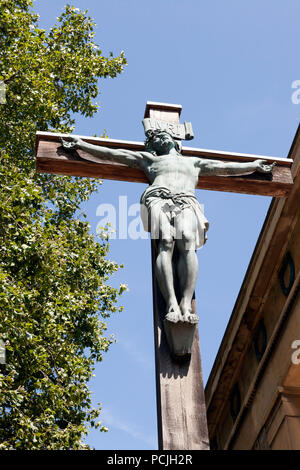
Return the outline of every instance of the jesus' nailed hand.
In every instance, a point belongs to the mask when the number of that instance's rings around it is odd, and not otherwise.
[[[191,304],[198,272],[198,263],[196,249],[204,245],[209,224],[195,195],[195,189],[200,175],[206,176],[213,175],[226,176],[250,174],[257,171],[263,173],[271,173],[275,163],[269,164],[264,160],[242,163],[225,162],[196,157],[185,157],[181,154],[178,142],[166,131],[157,130],[148,132],[144,151],[134,151],[123,149],[113,149],[87,143],[75,136],[69,136],[69,141],[61,139],[61,143],[65,149],[80,149],[85,152],[83,158],[98,163],[104,160],[108,160],[117,162],[141,169],[151,183],[141,196],[141,214],[145,229],[151,232],[151,236],[158,239],[158,248],[156,262],[156,275],[161,291],[166,303],[166,313],[165,320],[176,323],[181,322],[198,323],[198,316],[192,311]],[[175,243],[179,253],[176,268],[180,284],[180,299],[178,302],[175,294],[172,261]]]

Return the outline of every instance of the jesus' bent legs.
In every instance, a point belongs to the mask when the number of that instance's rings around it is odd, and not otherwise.
[[[175,228],[171,223],[170,218],[165,213],[156,214],[159,218],[159,232],[158,253],[156,261],[156,275],[160,289],[165,300],[167,313],[165,318],[171,322],[186,321],[192,323],[196,323],[199,319],[192,311],[191,306],[192,298],[195,288],[198,270],[198,262],[195,250],[196,240],[197,220],[192,210],[187,208],[176,216]],[[179,252],[179,259],[175,268],[178,274],[180,284],[181,298],[179,305],[175,294],[172,261],[175,242]]]

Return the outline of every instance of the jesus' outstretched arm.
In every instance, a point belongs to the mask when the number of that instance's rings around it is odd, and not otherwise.
[[[125,164],[131,167],[139,167],[142,160],[143,156],[140,152],[123,149],[112,149],[104,146],[100,146],[91,144],[84,141],[78,137],[74,136],[67,136],[71,141],[67,141],[61,138],[62,146],[66,149],[80,149],[87,153],[84,156],[85,159],[98,163],[102,160],[107,160],[114,161],[120,163]]]
[[[225,176],[240,175],[250,174],[256,171],[263,173],[271,173],[275,164],[275,163],[269,164],[266,160],[258,159],[252,162],[247,162],[243,163],[237,162],[225,162],[213,160],[199,158],[195,158],[195,166],[200,169],[200,175],[206,176],[213,175]]]

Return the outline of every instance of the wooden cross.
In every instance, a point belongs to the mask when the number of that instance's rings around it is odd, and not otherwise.
[[[206,411],[202,375],[198,332],[197,327],[192,347],[191,360],[184,362],[174,362],[170,354],[163,325],[165,305],[156,280],[153,273],[153,294],[157,404],[159,448],[164,450],[169,449],[173,450],[208,449],[209,445],[206,418]],[[293,183],[290,169],[293,160],[278,158],[225,152],[187,147],[182,147],[183,156],[193,156],[230,162],[246,162],[258,159],[263,159],[276,164],[271,175],[256,173],[250,175],[226,177],[218,176],[200,176],[197,188],[242,193],[280,197],[286,196],[290,190]],[[145,174],[139,169],[109,161],[94,163],[83,159],[84,152],[80,150],[70,153],[65,151],[59,140],[64,135],[48,132],[37,132],[36,143],[37,171],[65,175],[92,177],[115,180],[148,183]],[[179,121],[182,106],[160,103],[147,102],[144,118],[151,127],[155,121],[169,127],[179,142],[183,136]],[[87,142],[112,148],[120,148],[139,151],[144,149],[144,143],[91,137],[80,137]],[[156,241],[152,239],[152,265],[156,258]],[[191,138],[191,128],[187,123],[185,131]],[[191,307],[196,312],[195,298]]]

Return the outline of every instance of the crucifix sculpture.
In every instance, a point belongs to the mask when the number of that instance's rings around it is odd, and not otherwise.
[[[286,196],[292,184],[289,160],[219,152],[197,149],[182,149],[180,140],[193,138],[191,123],[179,124],[181,106],[148,102],[143,123],[146,136],[145,144],[104,139],[82,138],[76,136],[66,136],[50,133],[37,132],[37,170],[41,172],[119,179],[127,181],[142,181],[150,183],[141,198],[141,213],[145,229],[151,233],[152,246],[154,315],[159,448],[164,449],[205,449],[209,448],[206,421],[206,417],[197,326],[198,318],[196,311],[194,295],[198,268],[196,249],[205,244],[208,222],[195,195],[195,188],[199,187],[256,194]]]

